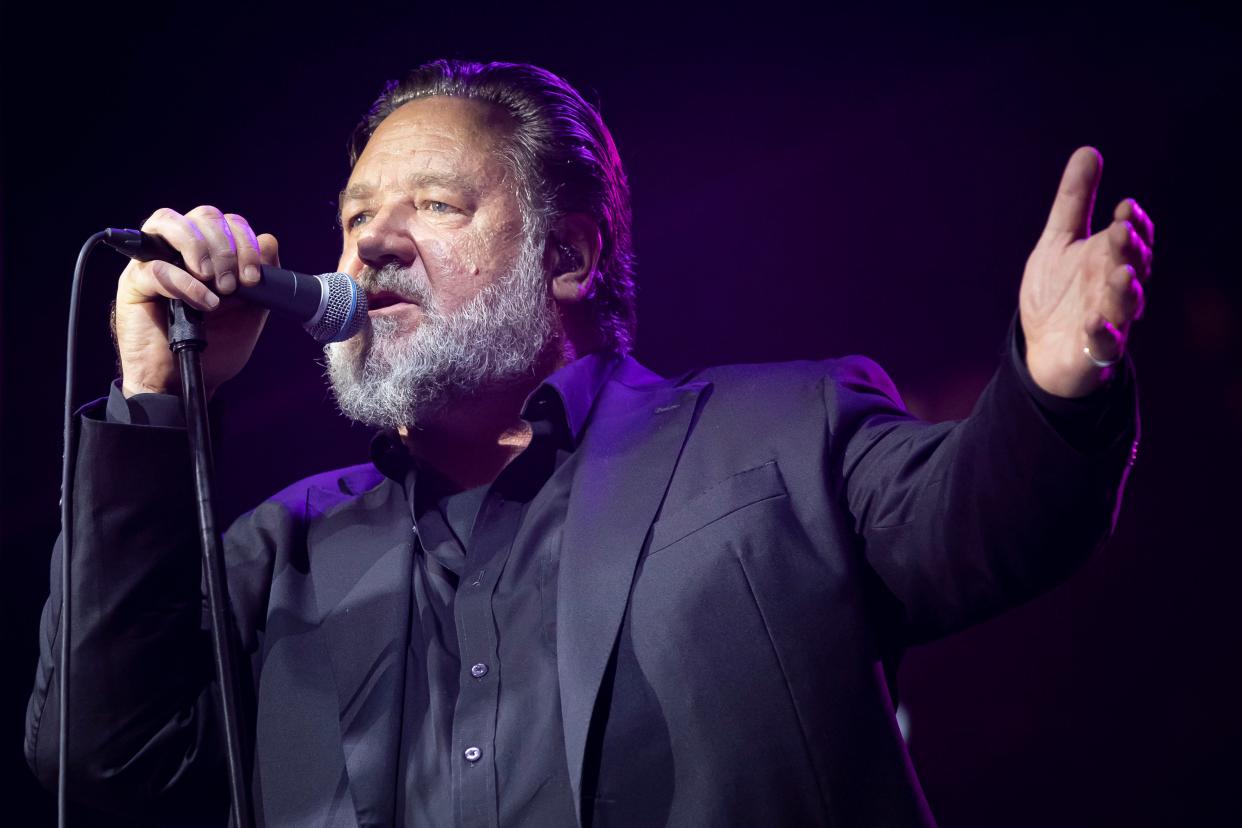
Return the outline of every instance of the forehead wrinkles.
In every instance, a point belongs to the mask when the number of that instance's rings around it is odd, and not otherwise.
[[[401,106],[382,121],[364,149],[353,172],[383,176],[387,185],[392,174],[404,175],[452,170],[480,182],[498,185],[511,184],[508,159],[511,136],[516,124],[510,115],[499,106],[474,99],[443,97],[417,99]],[[386,161],[401,161],[407,168],[399,173],[388,171]],[[351,175],[351,183],[358,177]]]

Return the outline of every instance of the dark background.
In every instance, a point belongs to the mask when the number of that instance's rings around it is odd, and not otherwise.
[[[3,10],[3,240],[0,355],[3,694],[0,698],[0,779],[14,826],[51,824],[52,798],[34,785],[19,750],[57,514],[64,333],[69,280],[79,244],[104,225],[138,225],[158,206],[218,205],[279,236],[285,265],[313,273],[335,269],[334,196],[346,178],[345,137],[386,79],[423,60],[443,56],[530,61],[557,71],[599,103],[630,171],[640,267],[639,359],[666,373],[705,363],[869,354],[887,367],[916,411],[935,420],[965,414],[999,359],[1025,258],[1041,229],[1064,161],[1078,144],[1096,145],[1107,159],[1097,227],[1121,197],[1137,195],[1157,221],[1156,275],[1133,347],[1143,394],[1143,442],[1113,543],[1062,588],[1002,618],[908,654],[900,679],[912,754],[934,811],[944,826],[1239,825],[1239,546],[1232,531],[1242,418],[1237,227],[1242,164],[1235,118],[1242,72],[1239,19],[1184,6],[1177,10],[1115,5],[1100,13],[1044,6],[1022,13],[921,12],[880,3],[846,14],[763,5],[640,14],[627,8],[451,11],[400,4],[273,7],[253,2],[132,11],[118,5],[71,11],[57,3],[9,4]],[[368,434],[334,414],[315,345],[291,324],[273,319],[250,366],[224,391],[216,460],[226,519],[301,475],[364,459]],[[105,311],[122,260],[103,251],[92,260],[83,303],[78,402],[103,394],[114,372]]]

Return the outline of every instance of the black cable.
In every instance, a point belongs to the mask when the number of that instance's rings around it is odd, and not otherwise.
[[[59,828],[66,827],[66,803],[68,747],[70,638],[71,614],[70,563],[72,543],[72,516],[73,474],[77,450],[74,422],[73,396],[76,379],[76,343],[82,278],[86,261],[96,245],[106,236],[104,231],[92,235],[82,247],[76,263],[71,287],[66,352],[65,392],[63,437],[64,443],[61,486],[61,602],[59,628],[61,647],[59,655],[58,678],[59,707],[57,808]]]
[[[240,644],[231,617],[223,552],[212,505],[212,460],[200,352],[207,344],[201,316],[178,300],[169,304],[169,343],[179,362],[194,472],[200,537],[211,618],[214,669],[220,686],[233,827],[248,828],[253,825],[252,793],[247,781],[250,769],[247,760],[249,743],[240,712]],[[72,499],[77,446],[73,401],[76,378],[76,344],[82,279],[86,262],[94,247],[117,232],[111,229],[92,234],[80,251],[71,287],[66,355],[66,382],[64,420],[64,447],[61,490],[61,601],[59,631],[61,646],[58,663],[59,714],[57,808],[59,828],[66,828],[67,792],[71,602]]]

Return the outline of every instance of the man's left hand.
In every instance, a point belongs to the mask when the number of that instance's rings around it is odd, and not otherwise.
[[[1067,165],[1045,229],[1027,262],[1020,291],[1020,317],[1026,340],[1026,361],[1032,377],[1043,390],[1062,397],[1082,397],[1109,379],[1110,366],[1123,356],[1132,323],[1143,315],[1143,284],[1150,275],[1153,243],[1153,223],[1134,199],[1126,199],[1117,206],[1111,226],[1094,236],[1090,232],[1092,210],[1102,170],[1102,158],[1096,150],[1085,146],[1074,153]]]

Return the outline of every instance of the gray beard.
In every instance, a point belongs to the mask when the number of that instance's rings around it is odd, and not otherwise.
[[[327,372],[339,410],[348,418],[378,428],[417,427],[435,418],[453,404],[483,392],[530,382],[551,345],[565,346],[560,320],[548,290],[539,246],[526,242],[513,268],[456,311],[446,315],[440,308],[423,273],[394,265],[364,272],[358,281],[366,291],[390,290],[419,302],[423,315],[414,333],[403,332],[401,321],[377,316],[365,330],[347,342],[326,345]]]

